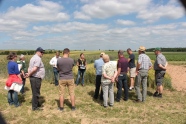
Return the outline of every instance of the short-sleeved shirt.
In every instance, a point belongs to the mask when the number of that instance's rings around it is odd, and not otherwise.
[[[118,60],[117,67],[117,68],[121,68],[121,75],[123,73],[127,73],[128,71],[129,63],[128,65],[128,60],[126,58],[122,57]]]
[[[107,76],[112,77],[114,76],[114,74],[117,70],[115,66],[112,62],[109,62],[105,63],[102,67],[102,74],[106,74]],[[103,77],[102,75],[101,82],[105,84],[107,83],[111,83],[111,80]]]
[[[167,61],[166,60],[165,56],[161,53],[157,55],[156,58],[154,65],[154,70],[164,70],[157,65],[161,64],[163,66],[165,66]]]
[[[59,58],[57,61],[57,67],[59,71],[59,74],[60,80],[73,79],[73,74],[72,69],[74,65],[74,60],[71,58],[67,58],[61,57],[63,58]]]
[[[129,57],[130,59],[129,64],[129,68],[133,68],[136,67],[135,64],[135,55],[134,54],[130,54]]]
[[[149,67],[153,66],[152,65],[151,61],[149,57],[150,56],[145,55],[147,54],[141,53],[143,54],[140,54],[138,58],[138,62],[140,65],[139,69],[149,70]]]
[[[79,66],[78,67],[79,70],[85,70],[86,69],[85,64],[86,66],[86,59],[80,60],[82,59],[78,59]]]
[[[7,65],[8,70],[8,74],[17,74],[15,75],[20,74],[20,72],[18,68],[18,64],[17,63],[13,61],[9,61]]]
[[[96,68],[96,75],[102,75],[102,67],[104,63],[103,59],[102,58],[98,58],[100,59],[95,60],[94,64],[94,68]]]
[[[36,67],[37,67],[37,69],[35,73],[31,75],[31,76],[43,79],[45,75],[45,70],[44,65],[41,59],[41,57],[40,57],[36,54],[30,59],[29,68],[29,72],[32,71],[33,68]]]

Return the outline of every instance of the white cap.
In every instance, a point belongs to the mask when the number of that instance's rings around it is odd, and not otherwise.
[[[21,53],[20,58],[23,58],[25,56],[22,54]]]

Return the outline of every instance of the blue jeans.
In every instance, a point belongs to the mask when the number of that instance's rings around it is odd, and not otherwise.
[[[76,80],[76,85],[80,84],[79,83],[80,75],[82,78],[82,86],[84,83],[84,79],[85,71],[87,70],[80,70],[79,68],[78,72],[78,76]]]
[[[128,100],[128,88],[127,79],[127,75],[125,74],[122,75],[124,76],[118,76],[117,89],[118,89],[117,94],[117,98],[115,98],[119,101],[121,97],[122,93],[122,88],[124,88],[124,100]]]
[[[22,78],[23,85],[21,91],[20,89],[20,93],[24,94],[23,93],[25,92],[24,89],[25,84],[26,80],[25,78]]]
[[[55,85],[57,86],[59,84],[58,81],[58,76],[59,72],[58,72],[57,68],[54,67],[53,69],[54,75]]]
[[[15,107],[18,107],[20,105],[18,99],[18,93],[16,91],[10,90],[9,89],[8,94],[7,96],[9,105],[15,105]]]

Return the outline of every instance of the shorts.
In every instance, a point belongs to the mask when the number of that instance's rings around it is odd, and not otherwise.
[[[136,77],[136,67],[132,68],[130,68],[129,73],[130,71],[130,76],[131,78]]]
[[[155,81],[157,86],[158,86],[162,85],[164,77],[166,71],[163,71],[155,70]]]
[[[76,94],[74,92],[75,88],[74,79],[66,79],[64,80],[59,80],[59,95],[62,96],[64,95],[65,91],[65,87],[67,86],[69,91],[69,95],[72,96]]]

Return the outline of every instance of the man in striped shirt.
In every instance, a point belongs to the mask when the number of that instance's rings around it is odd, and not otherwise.
[[[147,84],[148,70],[152,68],[152,64],[150,59],[145,53],[145,48],[144,46],[140,46],[139,50],[138,51],[139,55],[137,63],[136,72],[135,88],[136,94],[137,94],[137,98],[136,102],[144,102],[146,98],[147,92]],[[140,85],[142,82],[142,95],[140,89]]]

